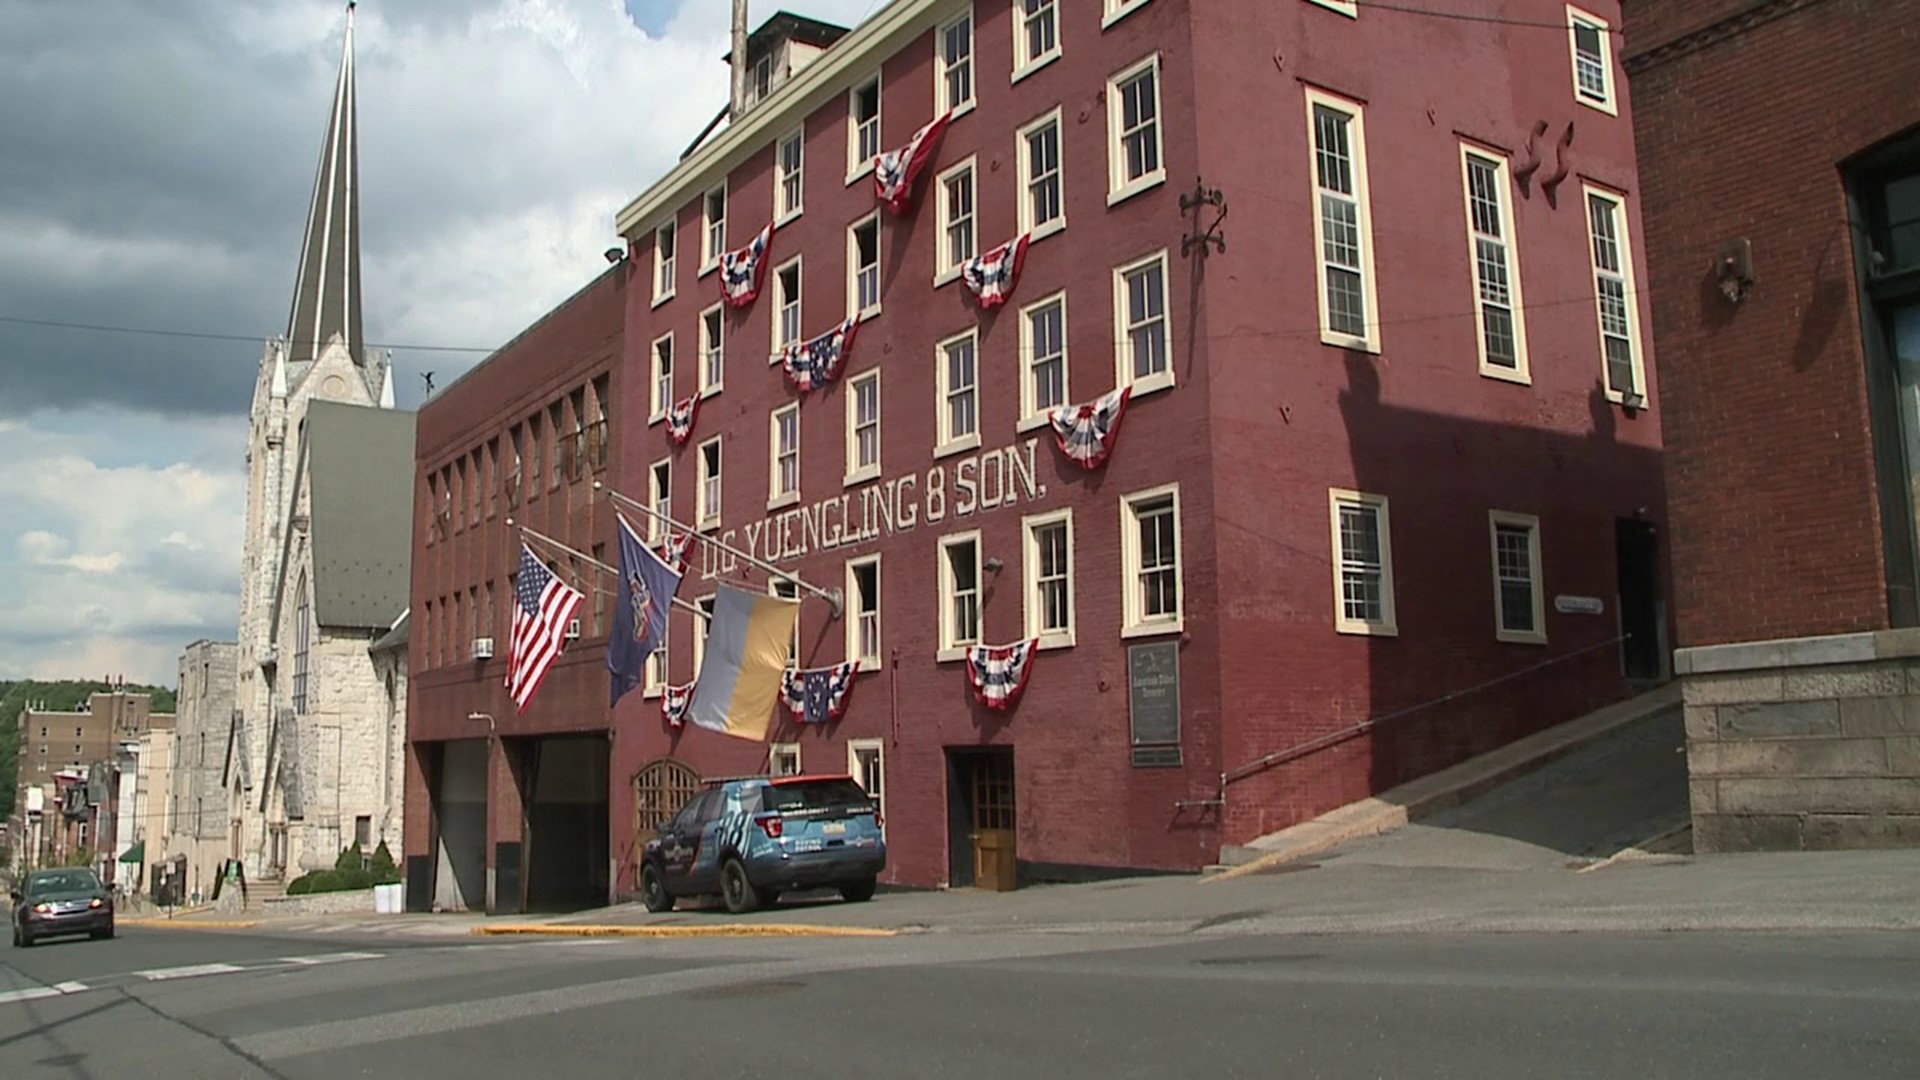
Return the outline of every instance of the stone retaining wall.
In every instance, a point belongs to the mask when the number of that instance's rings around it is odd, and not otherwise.
[[[311,914],[372,913],[376,910],[374,890],[368,889],[312,894],[271,899],[264,902],[263,909],[268,914]]]

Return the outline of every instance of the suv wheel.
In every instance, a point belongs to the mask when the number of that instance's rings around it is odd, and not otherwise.
[[[844,900],[851,902],[865,902],[872,898],[876,889],[876,878],[869,877],[841,885],[839,890]]]
[[[643,903],[647,910],[654,913],[670,911],[674,905],[674,898],[667,892],[659,870],[652,862],[643,863],[641,874],[641,887]]]
[[[755,888],[749,879],[743,863],[737,858],[730,858],[723,867],[722,876],[723,898],[728,911],[735,914],[747,913],[759,907],[759,897]]]

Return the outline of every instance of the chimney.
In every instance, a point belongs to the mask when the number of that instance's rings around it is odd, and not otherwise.
[[[748,0],[732,0],[731,51],[732,58],[730,66],[731,88],[730,122],[737,119],[744,110],[749,62],[747,54],[748,27]]]

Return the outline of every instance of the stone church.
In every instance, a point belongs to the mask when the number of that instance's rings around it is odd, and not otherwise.
[[[286,336],[268,341],[257,372],[247,454],[249,478],[233,714],[220,781],[224,788],[229,855],[243,860],[250,881],[290,880],[306,870],[332,867],[342,848],[358,842],[368,854],[384,839],[397,851],[401,832],[414,414],[395,410],[391,356],[366,347],[362,325],[352,4],[348,6],[344,47],[308,217]]]

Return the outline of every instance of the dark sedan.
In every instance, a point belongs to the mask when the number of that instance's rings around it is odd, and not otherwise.
[[[38,941],[50,937],[85,933],[97,939],[114,937],[114,908],[111,894],[92,870],[83,867],[32,871],[21,886],[10,894],[12,906],[12,944],[17,947],[29,947]]]

